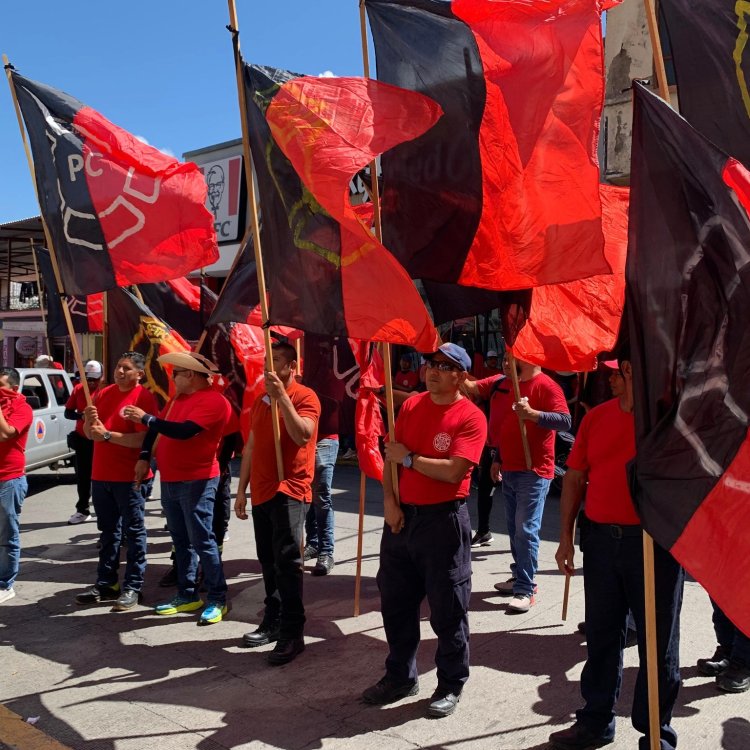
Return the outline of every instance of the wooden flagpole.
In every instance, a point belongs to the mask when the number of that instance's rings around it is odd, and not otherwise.
[[[385,342],[382,347],[384,367],[384,380],[386,399],[386,406],[389,441],[395,441],[395,413],[392,377],[392,353],[390,343]],[[359,599],[361,587],[361,560],[363,539],[366,476],[361,471],[360,486],[360,496],[357,564],[355,582],[355,617],[359,612]],[[377,172],[377,160],[373,159],[370,165],[373,209],[375,232],[377,239],[382,242],[382,228],[379,191],[379,180]],[[363,62],[364,78],[370,78],[369,53],[367,39],[367,27],[364,0],[359,1],[361,42]],[[396,463],[387,461],[383,471],[390,471],[394,495],[399,501],[398,478],[398,468]]]
[[[57,287],[57,292],[61,298],[63,312],[71,341],[75,361],[79,371],[82,375],[81,382],[88,406],[92,404],[91,394],[85,377],[83,364],[71,317],[69,308],[65,301],[65,294],[55,250],[46,220],[42,211],[36,184],[34,165],[29,145],[26,136],[21,112],[11,74],[12,67],[6,54],[3,54],[2,58],[17,118],[19,129],[24,147],[37,201],[40,206],[40,213],[47,246],[49,251]]]
[[[649,714],[649,742],[651,750],[660,750],[660,727],[661,723],[658,678],[657,634],[656,623],[656,595],[654,563],[654,540],[645,530],[643,536],[644,596],[646,629],[645,633]],[[660,97],[671,107],[671,101],[662,50],[655,8],[653,0],[644,0],[655,69]]]
[[[261,245],[258,210],[247,121],[247,108],[240,50],[238,24],[235,0],[228,0],[230,22],[229,29],[232,34],[241,122],[245,173],[251,214],[251,221],[260,303],[262,324],[264,335],[267,372],[274,372],[269,323],[268,305]],[[281,482],[284,478],[283,460],[281,449],[278,404],[275,399],[271,399],[272,419],[278,476]]]
[[[566,622],[567,618],[569,599],[571,577],[571,574],[566,574],[562,607],[561,620]],[[573,544],[575,544],[576,520],[574,518],[572,533]]]
[[[520,387],[516,365],[516,360],[510,349],[507,349],[506,354],[508,361],[515,401],[517,402],[521,399],[520,391]],[[526,425],[520,414],[518,416],[520,430],[527,470],[532,470],[532,459],[528,439]]]
[[[45,335],[46,353],[51,356],[51,347],[47,327],[47,318],[44,307],[43,298],[43,287],[38,265],[36,251],[34,245],[33,238],[29,238],[38,292],[39,293],[40,311],[43,325],[45,329]]]
[[[114,370],[110,368],[109,358],[110,354],[109,329],[109,306],[108,293],[106,290],[102,296],[102,354],[104,374],[104,383],[108,382]],[[85,378],[85,373],[81,376]],[[137,292],[140,296],[140,291]]]

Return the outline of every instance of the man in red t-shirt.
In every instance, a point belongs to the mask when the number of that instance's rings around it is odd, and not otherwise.
[[[231,406],[225,397],[211,387],[210,377],[218,373],[218,367],[199,354],[186,352],[171,352],[158,357],[159,364],[171,365],[176,395],[164,408],[158,417],[134,406],[125,409],[125,418],[149,428],[135,470],[136,483],[142,482],[148,475],[152,450],[161,476],[162,504],[174,547],[179,592],[171,601],[156,606],[155,611],[159,616],[199,610],[205,604],[200,597],[197,584],[197,568],[200,561],[207,593],[207,603],[200,616],[198,625],[208,625],[220,622],[227,611],[227,586],[213,525],[216,495],[220,476],[218,448],[231,416]]]
[[[121,355],[115,368],[113,384],[97,391],[91,405],[85,407],[84,433],[94,444],[92,475],[92,498],[100,534],[100,545],[96,584],[75,597],[76,603],[82,605],[114,600],[113,611],[125,611],[140,603],[146,565],[145,490],[133,484],[133,471],[147,429],[124,418],[124,409],[132,403],[150,412],[157,407],[154,396],[141,385],[146,360],[141,353],[129,351]],[[127,538],[127,556],[122,591],[118,581],[122,535]]]
[[[28,489],[25,474],[25,448],[27,437],[33,418],[33,412],[26,399],[19,391],[20,377],[18,371],[12,368],[1,368],[0,373],[0,604],[16,596],[13,586],[20,568],[20,545],[19,516]]]
[[[514,612],[527,612],[534,603],[536,590],[535,577],[538,566],[539,536],[545,501],[554,472],[554,432],[570,430],[571,419],[567,403],[561,388],[536,365],[516,360],[521,400],[515,402],[512,388],[508,386],[493,390],[493,385],[500,375],[466,384],[469,390],[484,398],[490,397],[489,443],[497,452],[491,471],[492,481],[501,481],[512,557],[511,579],[495,584],[495,588],[503,595],[512,597],[507,609]],[[531,457],[531,468],[526,462],[518,416],[525,422]],[[511,375],[507,356],[502,363],[507,375]]]
[[[615,732],[615,705],[620,689],[628,614],[631,610],[635,620],[641,660],[645,654],[645,626],[643,545],[640,521],[630,496],[626,464],[636,456],[633,411],[632,374],[630,361],[602,363],[611,369],[610,384],[616,397],[590,410],[582,420],[567,465],[560,505],[561,520],[560,543],[555,557],[560,570],[568,576],[574,573],[574,524],[585,495],[584,515],[580,524],[586,616],[587,661],[581,676],[581,692],[586,705],[577,712],[576,723],[567,729],[552,733],[550,741],[555,749],[597,747],[613,741]],[[670,722],[680,683],[679,662],[679,623],[684,577],[682,569],[666,550],[655,544],[654,567],[656,582],[656,630],[660,715],[660,748],[670,750],[676,746],[677,736]],[[651,747],[648,737],[649,721],[646,671],[642,660],[636,682],[632,711],[632,725],[645,736],[638,745],[643,748]]]
[[[393,387],[397,390],[409,392],[416,390],[419,384],[419,374],[412,369],[412,363],[411,359],[408,355],[404,355],[400,358],[399,371],[393,377]]]
[[[252,513],[258,559],[261,565],[266,595],[264,618],[257,629],[244,635],[243,644],[249,648],[278,641],[267,659],[271,665],[287,664],[304,650],[305,613],[302,595],[303,563],[301,548],[307,504],[311,503],[318,425],[321,409],[319,400],[314,391],[296,381],[297,359],[294,347],[286,343],[277,343],[272,346],[274,371],[265,373],[266,395],[256,400],[251,411],[251,430],[243,454],[235,511],[238,518],[247,519],[247,488],[250,484]],[[271,398],[278,402],[283,479],[279,481],[272,417]]]
[[[83,384],[79,383],[74,388],[65,406],[65,418],[76,422],[74,431],[68,435],[68,444],[76,452],[75,463],[77,484],[78,500],[75,507],[75,512],[68,520],[68,525],[75,525],[91,520],[89,504],[91,493],[91,478],[94,444],[84,433],[84,412],[86,405],[86,397]],[[102,382],[103,372],[102,364],[94,360],[89,360],[84,366],[84,373],[89,390],[92,395],[96,392]]]
[[[469,674],[469,641],[468,608],[471,590],[471,527],[466,500],[469,495],[472,470],[479,461],[486,438],[486,419],[480,410],[459,391],[472,363],[467,352],[456,344],[446,343],[427,358],[427,392],[410,397],[402,404],[395,426],[395,442],[386,442],[386,465],[384,471],[384,524],[377,580],[381,595],[381,608],[389,651],[384,678],[363,692],[363,701],[380,706],[419,692],[416,655],[420,640],[420,606],[426,594],[430,608],[430,621],[438,640],[436,659],[438,684],[427,710],[429,716],[444,717],[454,712]],[[398,497],[392,484],[392,464],[399,464]]]

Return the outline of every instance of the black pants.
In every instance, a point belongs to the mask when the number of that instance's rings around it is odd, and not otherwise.
[[[213,521],[213,530],[221,553],[225,536],[228,529],[232,506],[231,483],[231,471],[229,467],[222,467],[215,499]]]
[[[75,452],[75,462],[77,486],[78,500],[76,504],[76,511],[84,515],[89,515],[90,511],[91,483],[94,444],[93,441],[74,433],[75,437],[71,437],[71,444]]]
[[[478,493],[478,515],[477,534],[484,534],[490,532],[490,516],[493,505],[493,495],[496,485],[492,480],[491,475],[491,468],[493,457],[492,450],[489,446],[485,446],[482,453],[479,468]]]
[[[588,521],[581,526],[586,617],[587,659],[581,678],[581,692],[585,702],[585,707],[577,712],[577,719],[595,732],[607,736],[614,735],[615,719],[614,709],[621,685],[628,610],[632,611],[636,624],[640,665],[635,687],[632,711],[632,725],[641,733],[640,748],[648,748],[648,700],[646,660],[643,552],[642,530],[637,526],[615,527]],[[655,544],[656,626],[660,719],[660,742],[662,750],[670,750],[676,746],[677,736],[671,725],[672,714],[680,684],[679,659],[679,620],[683,595],[684,571],[669,553]]]
[[[430,608],[430,622],[438,640],[435,658],[439,688],[459,694],[469,675],[469,637],[468,608],[471,591],[471,527],[467,505],[461,502],[460,507],[451,509],[430,506],[426,509],[404,506],[405,526],[399,534],[393,534],[386,523],[384,527],[380,551],[380,566],[377,577],[381,598],[381,608],[389,650],[385,665],[388,675],[400,684],[417,680],[416,655],[420,640],[420,605],[426,595]]]
[[[280,621],[280,639],[293,639],[303,637],[305,614],[302,595],[303,587],[303,563],[300,549],[304,531],[304,522],[307,505],[282,493],[277,493],[270,501],[252,507],[252,514],[258,559],[261,565],[265,589],[265,621]]]

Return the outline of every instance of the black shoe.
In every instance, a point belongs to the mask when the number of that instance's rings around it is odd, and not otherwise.
[[[471,547],[476,548],[484,546],[489,546],[494,540],[492,533],[488,531],[486,532],[481,532],[477,531],[471,541]]]
[[[80,594],[76,595],[75,600],[76,604],[81,605],[96,604],[101,602],[117,600],[120,595],[120,588],[118,583],[110,587],[101,587],[94,585]]]
[[[427,709],[427,715],[431,717],[438,718],[446,717],[452,714],[455,710],[460,700],[460,693],[458,694],[438,688],[432,695],[430,704]]]
[[[158,584],[159,587],[176,587],[178,584],[178,578],[176,566],[172,564],[172,566],[162,577],[159,581]]]
[[[126,589],[116,600],[111,611],[125,611],[130,609],[141,603],[143,599],[142,594],[133,590]]]
[[[610,744],[614,741],[614,733],[611,737],[592,731],[577,721],[570,728],[552,733],[548,738],[553,748],[565,750],[585,750],[588,748],[598,748]]]
[[[395,682],[392,678],[386,675],[379,682],[365,690],[362,694],[362,700],[366,703],[373,705],[384,705],[392,703],[406,697],[416,695],[419,691],[419,685],[418,681],[402,683]]]
[[[737,693],[746,692],[750,687],[750,668],[739,662],[730,659],[728,666],[716,679],[717,687],[724,692]]]
[[[698,659],[697,664],[698,671],[705,676],[715,677],[721,675],[729,666],[729,655],[725,649],[719,645],[716,649],[712,657],[706,658]]]
[[[334,560],[332,556],[328,554],[320,554],[318,557],[317,562],[312,571],[312,576],[324,576],[330,573],[334,566]]]
[[[280,639],[272,651],[268,655],[267,660],[269,664],[276,666],[288,663],[295,659],[297,655],[303,652],[305,648],[304,639],[301,637],[293,639]]]
[[[242,642],[243,646],[250,648],[266,645],[279,639],[279,622],[269,622],[264,620],[255,631],[249,632],[243,635]]]
[[[303,551],[303,559],[305,562],[314,559],[318,557],[318,548],[312,545],[306,544]]]

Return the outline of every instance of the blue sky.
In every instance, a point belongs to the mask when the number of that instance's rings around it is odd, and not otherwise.
[[[116,1],[70,0],[66,3],[37,0],[24,3],[3,2],[0,11],[0,49],[21,74],[63,90],[95,109],[121,127],[178,156],[185,152],[241,136],[230,34],[224,29],[229,20],[226,0],[122,0]],[[247,60],[310,74],[362,75],[358,0],[236,0],[242,51]],[[39,214],[7,82],[2,80],[0,98],[0,223]]]

